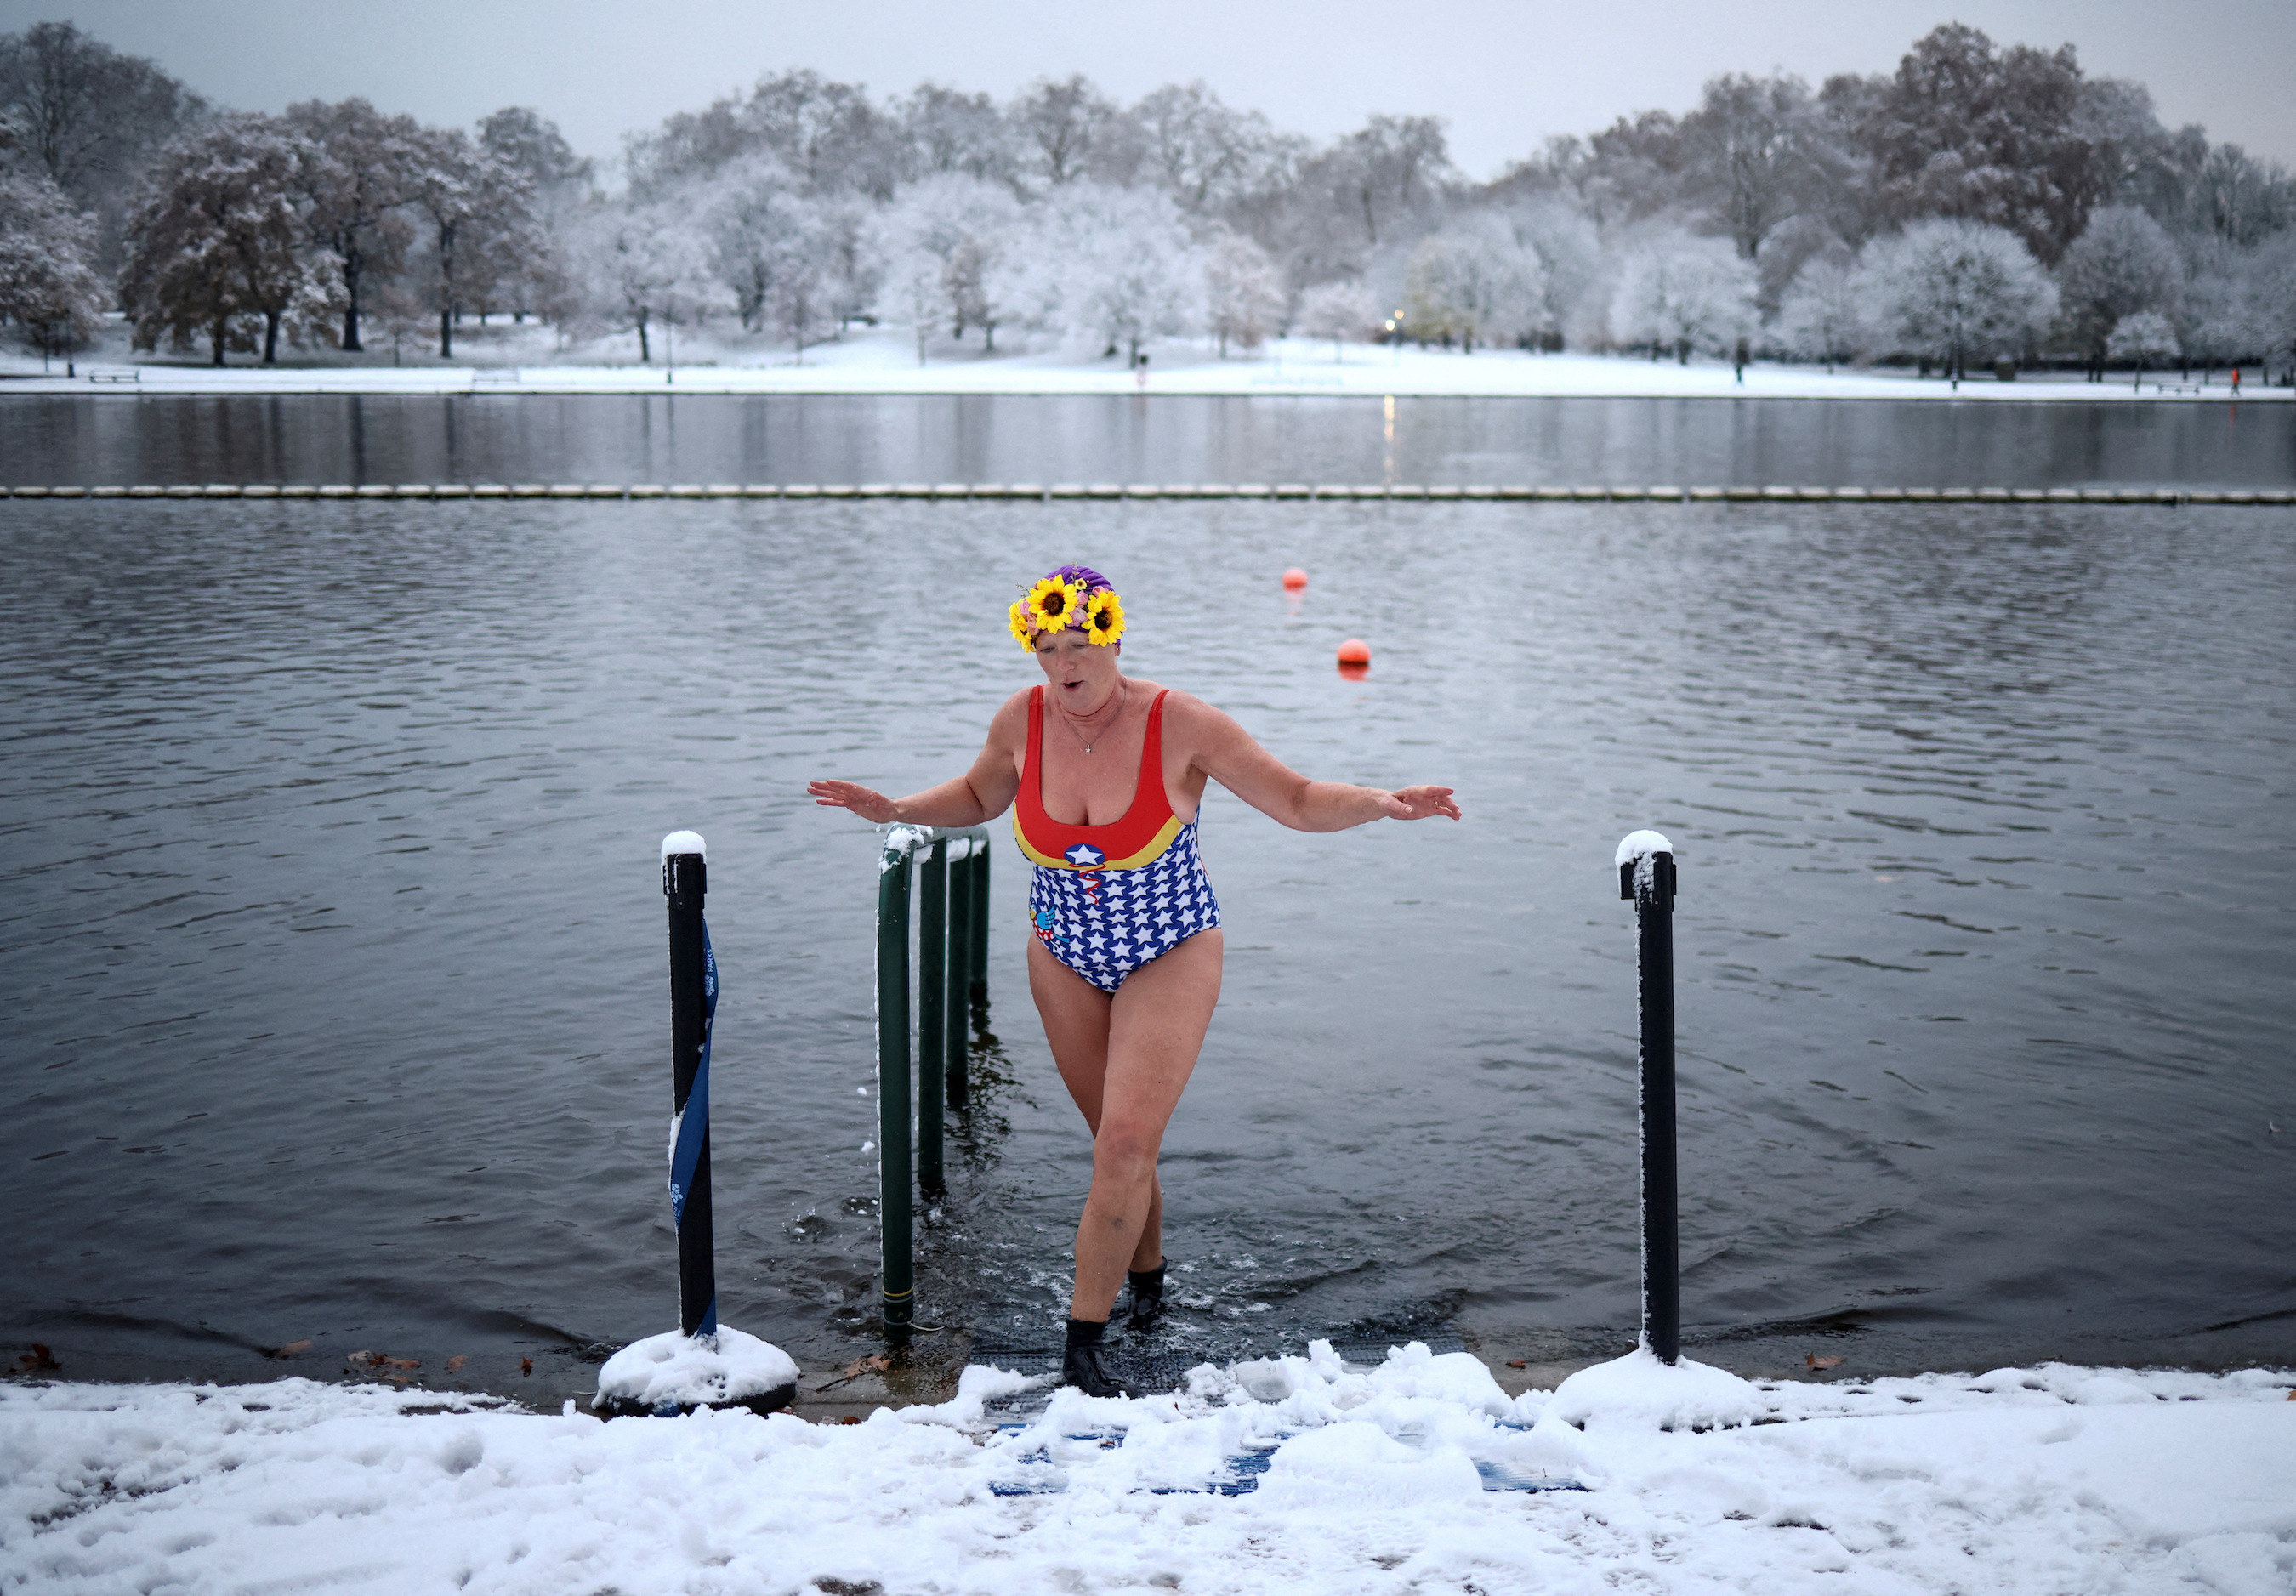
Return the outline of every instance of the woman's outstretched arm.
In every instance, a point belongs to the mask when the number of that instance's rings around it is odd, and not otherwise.
[[[807,790],[819,806],[844,808],[873,823],[896,823],[951,828],[978,825],[1005,812],[1018,791],[1018,753],[1025,730],[1026,692],[1009,699],[994,717],[982,749],[968,773],[897,800],[856,783],[832,779],[812,781]]]
[[[1439,815],[1457,820],[1462,815],[1448,787],[1421,785],[1391,790],[1308,779],[1289,768],[1261,747],[1234,718],[1200,700],[1175,694],[1170,703],[1178,709],[1199,769],[1259,810],[1292,829],[1317,832],[1340,831],[1383,818],[1414,820]]]

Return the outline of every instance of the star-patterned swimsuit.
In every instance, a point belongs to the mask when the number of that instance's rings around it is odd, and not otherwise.
[[[1096,986],[1113,994],[1129,974],[1186,937],[1220,924],[1219,910],[1201,862],[1194,819],[1182,824],[1170,806],[1163,779],[1160,726],[1166,692],[1159,692],[1150,708],[1136,793],[1124,816],[1103,825],[1066,824],[1048,817],[1041,793],[1044,688],[1032,689],[1024,765],[1013,812],[1013,832],[1021,850],[1036,865],[1029,900],[1034,934],[1057,959]]]

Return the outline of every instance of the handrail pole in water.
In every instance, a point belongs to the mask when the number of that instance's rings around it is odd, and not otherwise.
[[[947,1035],[953,1019],[943,996],[952,960],[951,934],[956,922],[952,912],[952,872],[950,855],[955,846],[947,838],[936,838],[925,850],[919,872],[918,1007],[916,1113],[916,1177],[920,1190],[931,1198],[946,1189],[943,1153],[945,1073],[941,1063],[947,1048]]]
[[[969,933],[980,916],[970,891],[973,859],[986,854],[986,838],[980,827],[956,831],[895,824],[886,831],[880,858],[876,957],[876,997],[882,1322],[889,1334],[906,1336],[914,1316],[914,1213],[912,1182],[931,1200],[944,1190],[944,1089],[953,1078],[951,1060],[963,1060],[967,1038],[965,1003],[982,962]],[[920,933],[914,1162],[912,1153],[912,1070],[909,931],[911,863],[921,857],[922,883]]]
[[[1677,883],[1671,843],[1654,831],[1636,831],[1620,842],[1617,855],[1621,898],[1633,900],[1636,906],[1640,1021],[1639,1113],[1644,1344],[1665,1363],[1675,1364],[1680,1353],[1678,1190],[1677,1151],[1675,1030],[1671,915]]]
[[[975,956],[976,918],[972,906],[975,857],[986,845],[966,838],[950,844],[952,857],[948,871],[947,955],[938,1000],[945,1017],[944,1046],[939,1055],[922,1054],[932,1059],[931,1069],[945,1086],[947,1103],[962,1108],[966,1101],[968,1051],[971,1030],[970,994]]]
[[[877,1074],[879,1103],[880,1212],[882,1259],[882,1293],[883,1326],[890,1334],[905,1335],[914,1318],[914,1244],[911,1196],[909,986],[909,855],[916,833],[898,829],[888,837],[880,863],[876,962]]]
[[[715,1335],[717,1325],[706,1078],[699,1103],[692,1102],[710,1025],[707,936],[703,917],[707,866],[700,836],[680,831],[665,839],[661,863],[663,892],[667,896],[672,1007],[673,1117],[681,1130],[690,1105],[702,1117],[699,1127],[698,1155],[682,1192],[673,1184],[679,1270],[680,1330],[687,1336]]]

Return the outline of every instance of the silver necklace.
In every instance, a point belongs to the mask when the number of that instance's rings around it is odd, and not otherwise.
[[[1083,733],[1078,729],[1063,707],[1059,707],[1063,724],[1068,724],[1073,736],[1074,734],[1088,756],[1094,751],[1094,744],[1084,738]],[[1125,700],[1125,685],[1120,681],[1117,695],[1118,709],[1117,715],[1110,723],[1111,728],[1120,720]]]

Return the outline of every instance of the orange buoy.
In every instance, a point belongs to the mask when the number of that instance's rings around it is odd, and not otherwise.
[[[1360,639],[1349,639],[1341,643],[1337,654],[1338,662],[1344,666],[1368,666],[1371,660],[1371,652],[1368,643]]]
[[[1284,588],[1294,591],[1304,589],[1308,584],[1308,573],[1301,568],[1294,567],[1284,570],[1282,578],[1282,584]]]

